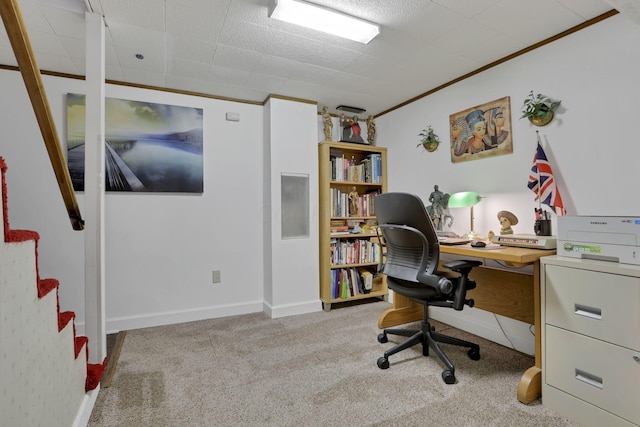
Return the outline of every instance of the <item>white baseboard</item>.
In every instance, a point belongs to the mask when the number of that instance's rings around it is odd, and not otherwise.
[[[107,319],[106,324],[107,333],[116,333],[120,331],[167,325],[202,320],[260,312],[264,312],[272,318],[276,318],[321,311],[323,307],[319,299],[305,302],[276,306],[272,306],[262,301],[256,301],[242,304],[211,307],[184,311],[167,312],[163,313]],[[84,335],[84,322],[78,322],[76,326],[78,335]]]
[[[263,311],[262,300],[239,304],[209,307],[191,310],[149,314],[139,316],[135,316],[107,319],[106,324],[107,333],[116,333],[120,331],[137,329],[158,326],[182,323],[194,321],[252,313]],[[80,326],[84,330],[84,323]]]
[[[272,318],[277,318],[294,315],[304,314],[314,312],[322,311],[322,304],[320,300],[313,300],[299,303],[276,306],[272,306],[265,302],[263,306],[263,311]]]
[[[75,427],[86,427],[88,424],[97,398],[100,390],[100,384],[96,388],[86,393],[84,398],[79,408],[75,419],[72,426]]]

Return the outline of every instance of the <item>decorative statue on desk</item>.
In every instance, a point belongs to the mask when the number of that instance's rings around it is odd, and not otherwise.
[[[508,211],[503,210],[503,211],[498,212],[497,216],[500,223],[501,228],[500,233],[502,235],[509,234],[513,234],[513,230],[510,226],[515,225],[519,222],[518,221],[517,217],[512,213]]]
[[[322,111],[322,117],[325,139],[327,141],[331,141],[332,137],[333,123],[327,106],[323,106]]]
[[[428,200],[432,204],[427,207],[427,211],[437,231],[442,231],[447,219],[449,219],[448,227],[451,227],[453,222],[453,216],[449,212],[448,203],[450,195],[439,190],[439,186],[435,184],[434,190],[430,195]]]

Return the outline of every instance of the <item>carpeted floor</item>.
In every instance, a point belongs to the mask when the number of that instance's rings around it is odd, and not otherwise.
[[[110,387],[100,391],[89,426],[292,426],[505,426],[578,426],[542,406],[539,400],[525,406],[516,400],[517,384],[523,372],[533,364],[534,358],[436,322],[437,330],[480,343],[482,358],[478,361],[469,360],[466,349],[442,345],[456,367],[457,384],[445,385],[440,376],[443,366],[435,356],[422,357],[420,345],[391,357],[389,370],[379,370],[375,361],[401,337],[390,337],[390,343],[377,343],[377,318],[390,305],[382,301],[310,314],[272,319],[261,313],[167,326],[128,331]]]

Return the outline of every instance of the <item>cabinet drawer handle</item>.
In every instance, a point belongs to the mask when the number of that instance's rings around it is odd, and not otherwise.
[[[640,356],[638,355],[633,355],[633,360],[637,362],[640,362]]]
[[[575,378],[578,380],[595,387],[601,389],[603,388],[603,379],[597,376],[586,372],[579,369],[575,369]]]
[[[574,313],[581,316],[592,318],[598,320],[602,320],[602,310],[598,308],[590,307],[585,305],[579,304],[574,304]]]

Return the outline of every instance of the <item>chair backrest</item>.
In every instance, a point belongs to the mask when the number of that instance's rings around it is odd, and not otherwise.
[[[405,193],[390,192],[379,195],[374,199],[377,221],[382,233],[386,247],[385,263],[383,273],[389,276],[411,281],[418,282],[417,276],[422,274],[433,275],[437,270],[439,258],[439,246],[436,231],[421,199],[416,195]]]

